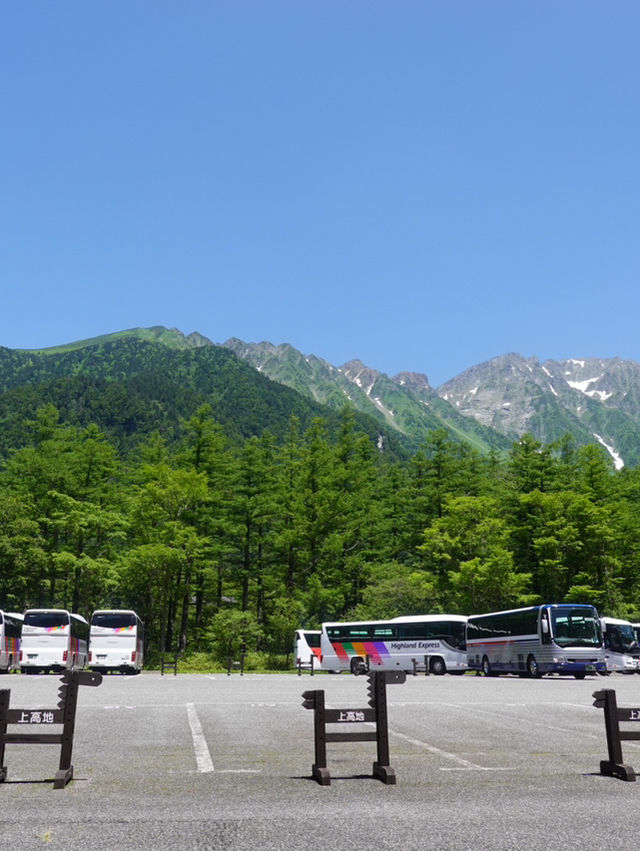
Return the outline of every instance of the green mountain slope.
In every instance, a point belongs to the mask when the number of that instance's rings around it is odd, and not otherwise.
[[[62,353],[104,343],[111,343],[127,339],[137,339],[149,342],[157,342],[174,349],[186,349],[214,345],[212,341],[196,332],[186,335],[177,329],[168,329],[163,326],[155,326],[148,328],[136,328],[107,334],[48,348],[29,350],[45,354],[53,354]]]
[[[223,344],[269,377],[335,409],[339,408],[347,401],[360,411],[374,417],[403,436],[414,448],[424,441],[430,431],[444,427],[453,439],[469,443],[481,452],[506,449],[511,443],[509,438],[469,417],[462,416],[430,387],[426,376],[414,373],[403,373],[392,378],[366,366],[356,359],[338,368],[313,355],[306,356],[288,344],[275,346],[267,342],[249,343],[233,338]]]
[[[270,430],[278,439],[285,435],[292,415],[298,417],[304,429],[316,416],[324,417],[335,430],[340,419],[335,411],[269,379],[225,349],[209,343],[202,344],[193,339],[183,346],[179,332],[168,332],[168,338],[158,329],[153,329],[156,341],[148,341],[143,333],[130,332],[39,351],[0,349],[0,453],[23,443],[23,420],[32,418],[39,406],[50,402],[59,409],[62,421],[83,426],[93,421],[124,449],[156,429],[172,440],[178,435],[181,420],[190,416],[205,402],[211,405],[214,418],[222,425],[231,439],[238,440]],[[391,429],[385,429],[372,418],[359,414],[356,423],[377,445],[381,442],[390,453],[404,454],[402,443]]]

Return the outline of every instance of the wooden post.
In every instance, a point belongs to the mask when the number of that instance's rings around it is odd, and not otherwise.
[[[54,788],[63,788],[73,777],[72,753],[79,682],[79,674],[74,672],[69,675],[68,679],[63,678],[63,683],[59,690],[60,699],[57,707],[63,710],[63,730],[61,740],[61,747],[59,769],[54,778]]]
[[[640,721],[640,709],[618,709],[615,690],[609,689],[604,689],[593,693],[594,701],[593,705],[604,710],[604,717],[609,759],[600,763],[600,773],[606,776],[613,776],[626,781],[636,781],[636,776],[633,768],[623,763],[621,740],[640,740],[640,732],[621,732],[619,721]]]
[[[5,742],[10,696],[10,690],[0,690],[0,782],[6,781],[7,769],[4,763]]]

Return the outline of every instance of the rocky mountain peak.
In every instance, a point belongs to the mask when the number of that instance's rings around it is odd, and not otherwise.
[[[363,364],[359,359],[355,359],[343,364],[340,368],[340,372],[353,383],[366,390],[372,388],[376,381],[383,374]]]
[[[392,380],[401,386],[420,391],[427,389],[431,389],[427,375],[423,373],[407,371],[403,371],[394,376]]]

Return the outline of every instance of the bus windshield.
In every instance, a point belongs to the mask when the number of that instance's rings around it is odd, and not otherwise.
[[[600,647],[602,643],[602,635],[599,621],[593,609],[589,607],[580,607],[549,608],[548,611],[551,617],[553,635],[555,643],[562,647],[570,646]]]
[[[612,650],[616,652],[636,654],[638,650],[638,645],[636,641],[636,635],[632,625],[623,623],[617,624],[607,623],[607,646]]]
[[[69,614],[65,611],[29,611],[25,613],[24,626],[36,627],[49,629],[54,628],[65,627],[69,625]]]
[[[132,612],[95,612],[91,619],[91,626],[113,629],[125,627],[136,627],[136,615]]]

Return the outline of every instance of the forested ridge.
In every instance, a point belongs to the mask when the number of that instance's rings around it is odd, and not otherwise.
[[[640,614],[640,470],[613,470],[605,450],[595,446],[576,447],[569,435],[548,447],[525,434],[505,456],[481,455],[437,429],[409,458],[380,451],[375,438],[360,428],[351,408],[341,410],[336,428],[323,416],[304,423],[290,413],[283,433],[228,434],[208,404],[200,404],[181,418],[168,436],[153,430],[131,445],[115,439],[96,423],[70,423],[50,401],[20,424],[18,443],[5,447],[0,479],[0,608],[23,611],[27,606],[61,606],[88,616],[98,607],[134,607],[146,622],[151,660],[163,647],[180,649],[186,659],[205,653],[211,665],[246,645],[250,663],[274,667],[285,664],[296,626],[318,627],[323,620],[379,617],[443,611],[467,614],[544,601],[592,601],[602,614],[636,617]]]
[[[78,347],[71,346],[46,352],[0,349],[0,458],[24,443],[23,421],[34,418],[36,410],[44,404],[54,404],[64,423],[81,427],[96,423],[121,453],[127,453],[142,439],[158,430],[171,446],[180,439],[181,423],[203,404],[209,404],[215,418],[230,439],[238,443],[267,429],[280,441],[286,434],[290,417],[294,414],[305,428],[318,416],[325,417],[333,435],[339,427],[339,414],[289,388],[272,381],[225,349],[217,346],[178,348],[133,336]],[[358,412],[356,416],[359,428],[376,440],[381,437],[388,453],[407,454],[410,444],[392,429],[383,426],[371,417]],[[180,342],[186,338],[176,332],[172,335]]]

